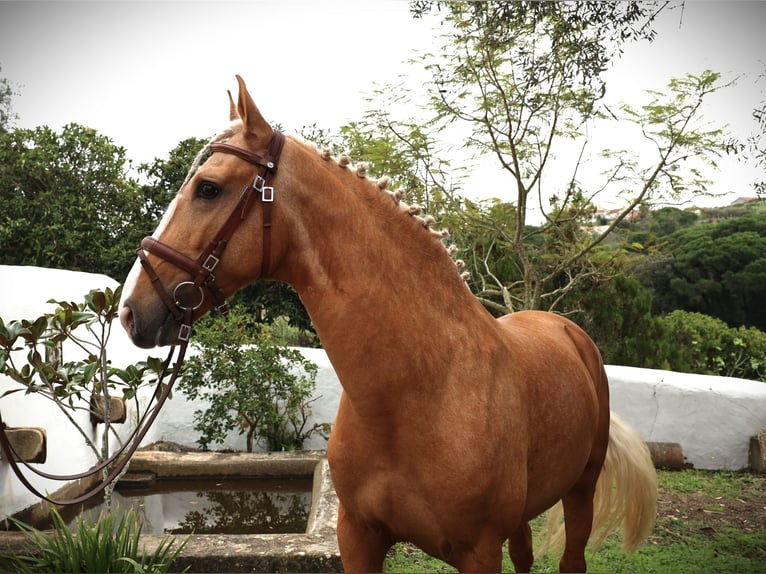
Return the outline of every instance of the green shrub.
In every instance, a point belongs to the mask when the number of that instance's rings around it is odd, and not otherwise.
[[[676,310],[662,318],[666,337],[670,344],[665,348],[668,355],[666,362],[673,371],[735,377],[766,382],[766,333],[751,327],[732,328],[719,319],[698,313]]]
[[[18,574],[37,573],[166,573],[188,542],[189,536],[173,550],[175,540],[171,537],[164,537],[153,552],[147,552],[138,545],[142,527],[132,508],[116,524],[111,513],[102,514],[95,523],[78,517],[76,533],[72,533],[59,513],[52,507],[51,514],[53,534],[43,533],[19,521],[11,519],[32,542],[35,548],[31,555],[8,554],[0,556],[0,571],[14,572]]]
[[[305,359],[301,353],[282,344],[272,327],[265,324],[253,324],[247,315],[233,309],[228,315],[201,321],[195,326],[193,345],[198,352],[186,361],[179,387],[191,400],[199,398],[207,402],[207,407],[194,412],[195,428],[200,433],[199,444],[206,449],[213,443],[222,443],[230,432],[236,430],[246,435],[246,451],[251,452],[255,443],[261,439],[271,451],[302,449],[303,442],[315,432],[325,436],[329,433],[329,423],[318,423],[309,427],[310,398],[315,386],[317,366]]]

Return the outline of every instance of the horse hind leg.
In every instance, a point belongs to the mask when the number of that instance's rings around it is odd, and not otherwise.
[[[508,552],[517,573],[525,573],[530,572],[534,559],[532,544],[532,532],[528,523],[522,523],[519,527],[508,539]]]
[[[562,499],[565,524],[565,546],[564,553],[559,563],[560,572],[586,572],[585,549],[592,530],[593,516],[593,502],[595,490],[595,484],[586,486],[577,486]]]

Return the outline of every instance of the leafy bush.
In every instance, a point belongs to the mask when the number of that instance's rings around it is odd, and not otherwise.
[[[668,355],[666,361],[670,368],[675,371],[735,377],[766,382],[766,333],[751,327],[732,328],[719,319],[698,313],[693,313],[677,310],[664,317],[663,324],[669,343],[665,348]]]
[[[664,331],[661,319],[651,315],[651,294],[635,279],[619,274],[610,281],[594,286],[587,285],[577,296],[576,302],[584,312],[571,317],[586,330],[600,349],[604,362],[608,364],[632,366],[646,368],[667,368],[667,364],[657,363],[658,357],[664,357],[666,342],[663,336]]]
[[[173,550],[175,539],[165,536],[154,551],[150,553],[138,546],[142,527],[132,508],[116,524],[111,513],[102,514],[95,523],[78,518],[76,533],[72,533],[59,513],[52,506],[51,517],[54,530],[52,534],[43,533],[19,521],[11,519],[34,545],[36,550],[29,555],[8,554],[0,556],[0,571],[14,572],[18,574],[37,573],[79,573],[83,572],[104,573],[166,573],[188,542],[189,536]]]
[[[324,436],[329,432],[329,423],[318,423],[308,428],[310,397],[315,387],[317,366],[305,359],[298,350],[288,348],[278,340],[270,326],[263,324],[252,324],[242,311],[233,310],[226,316],[200,321],[195,328],[193,344],[198,353],[188,359],[178,386],[191,400],[200,398],[208,402],[207,409],[194,412],[195,429],[200,432],[199,444],[206,449],[213,443],[222,443],[230,431],[237,430],[246,436],[246,451],[252,452],[254,443],[262,439],[271,451],[301,449],[304,441],[317,431]]]

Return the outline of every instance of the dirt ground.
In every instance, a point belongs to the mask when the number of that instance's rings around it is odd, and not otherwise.
[[[766,475],[754,477],[754,483],[747,486],[741,494],[741,498],[714,497],[701,493],[690,493],[668,492],[661,488],[658,500],[658,527],[665,529],[667,533],[680,538],[684,536],[663,525],[670,524],[677,519],[688,524],[700,524],[699,529],[702,533],[711,534],[727,526],[733,526],[744,533],[766,532]]]

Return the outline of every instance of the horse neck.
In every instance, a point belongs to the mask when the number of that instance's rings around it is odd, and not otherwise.
[[[403,212],[388,193],[380,190],[375,182],[360,177],[332,161],[323,161],[317,157],[300,161],[304,169],[312,159],[311,185],[288,191],[300,196],[300,205],[293,203],[289,260],[280,278],[294,286],[308,310],[318,334],[349,396],[353,398],[357,385],[363,387],[366,397],[378,382],[390,393],[438,380],[438,364],[465,339],[477,316],[486,320],[489,316],[468,289],[441,241],[419,221]]]

